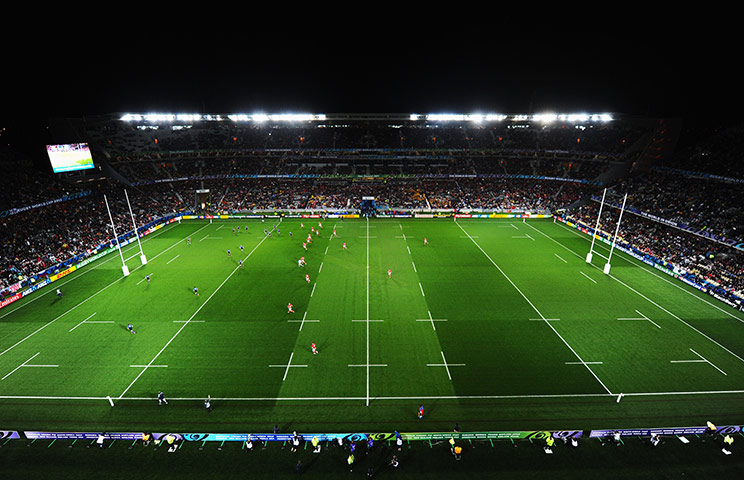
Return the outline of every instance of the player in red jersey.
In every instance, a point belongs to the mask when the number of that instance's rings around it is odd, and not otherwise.
[[[428,245],[428,241],[426,237],[424,237],[424,245]]]
[[[346,250],[347,249],[346,242],[344,242],[343,245],[343,250]]]
[[[391,278],[392,272],[390,268],[388,271],[388,277]]]
[[[314,342],[311,344],[311,348],[314,355],[318,354],[318,351],[315,343]]]
[[[305,278],[307,283],[308,283],[312,282],[310,280],[309,274],[306,274]]]
[[[290,303],[288,303],[288,313],[295,313],[293,309],[293,305]]]

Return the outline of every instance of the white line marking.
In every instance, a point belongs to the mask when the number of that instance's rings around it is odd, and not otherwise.
[[[68,333],[71,332],[77,328],[91,318],[96,315],[96,312],[95,312],[82,321],[74,327],[69,330]]]
[[[510,238],[517,238],[521,239],[528,238],[524,235],[520,235],[518,236],[513,236]]]
[[[205,321],[203,320],[191,320],[190,324],[191,323],[205,323]],[[174,320],[173,323],[184,323],[188,322],[188,320]]]
[[[586,278],[593,282],[593,283],[597,284],[597,282],[593,279],[587,275],[583,272],[578,272]]]
[[[429,319],[431,323],[431,325],[434,331],[436,331],[436,329],[435,325],[434,320],[432,317],[430,310],[426,311],[428,312]]]
[[[708,362],[706,360],[694,359],[691,360],[671,360],[670,363],[706,363]]]
[[[313,284],[313,286],[310,297],[312,297],[314,294],[315,289],[317,285],[317,282]]]
[[[99,294],[118,282],[123,278],[127,278],[122,276],[118,278],[106,286],[96,292],[87,298],[39,328],[24,338],[2,352],[0,352],[0,356],[3,355],[50,325],[65,315]],[[170,247],[158,254],[149,261],[151,261],[166,252],[180,243],[184,239],[181,239]],[[197,232],[208,226],[208,224],[197,230]],[[143,266],[141,265],[131,271],[135,271]]]
[[[293,352],[291,352],[291,354],[287,366],[286,364],[286,369],[283,377],[283,381],[285,381],[289,370],[291,365],[291,363],[293,356]]]
[[[699,296],[679,284],[661,276],[652,270],[647,269],[645,266],[636,263],[624,257],[620,257],[631,265],[644,271],[676,288],[702,302],[743,323],[744,323],[744,319],[740,318],[726,310],[702,297]],[[562,224],[559,224],[565,229],[566,229],[573,234],[587,241],[591,241],[585,237],[585,236]],[[564,248],[568,249],[565,245]]]
[[[519,230],[519,228],[513,224],[510,224],[512,228],[513,227],[515,229]]]
[[[480,246],[476,241],[471,238],[471,240],[476,246],[489,260],[528,303],[541,318],[546,318],[542,314],[517,286]],[[557,331],[548,320],[545,322],[578,359],[579,361],[584,362],[582,358],[578,354]],[[614,396],[614,395],[588,365],[585,365],[586,368],[595,379],[596,379],[609,395]],[[463,227],[455,220],[455,222],[461,230],[467,234]]]
[[[567,261],[558,255],[556,254],[554,254],[555,256],[565,263],[569,263]]]
[[[169,366],[167,365],[150,365],[149,368],[166,368]],[[147,366],[145,365],[130,365],[130,367],[135,368],[142,368]]]
[[[180,254],[177,255],[167,262],[166,264],[169,264],[175,260],[180,257]]]
[[[299,331],[302,331],[302,329],[304,325],[306,319],[307,313],[307,311],[305,311],[303,315],[303,317],[300,324]],[[311,295],[312,297],[312,292]],[[314,288],[313,289],[314,291]]]
[[[409,254],[409,255],[411,254],[410,247],[409,249],[408,244],[406,247]]]
[[[198,308],[192,315],[179,329],[161,349],[149,363],[148,366],[153,364],[155,361],[170,344],[193,319],[201,310],[236,272],[240,267],[235,267],[231,273],[226,278]],[[122,393],[118,398],[120,400],[149,367],[146,366]],[[248,259],[255,251],[269,236],[265,236],[260,241],[243,260],[244,261]]]
[[[370,267],[369,262],[369,216],[366,219],[366,239],[367,237],[366,246],[366,321],[366,366],[366,399],[365,404],[369,407],[370,395],[370,373],[369,366],[370,362],[369,341],[369,321],[370,317],[369,312],[369,271]]]
[[[307,319],[305,320],[287,320],[287,322],[292,323],[301,323],[304,321],[304,323],[320,323],[320,320],[314,319]]]
[[[219,237],[209,236],[210,237],[206,239],[213,240],[219,240],[223,239],[223,237]]]
[[[449,320],[447,319],[439,319],[427,318],[425,319],[415,319],[415,321],[420,322],[432,322],[430,321],[439,322],[445,322]]]
[[[22,365],[22,367],[29,368],[29,367],[40,368],[56,368],[60,366],[58,365],[43,365],[25,364],[27,365]]]
[[[200,242],[208,238],[210,236],[208,235],[207,235],[201,239],[200,238]]]
[[[447,365],[447,363],[443,351],[440,351],[446,371],[449,379],[452,380],[449,368]]]
[[[35,354],[27,360],[22,364],[20,365],[0,379],[0,380],[4,380],[5,379],[13,373],[25,365],[34,358],[40,354],[40,352],[38,352]]]
[[[417,270],[414,262],[412,260],[412,265],[415,273],[417,273]]]
[[[724,375],[727,376],[727,373],[722,370],[704,357],[695,351],[691,348],[689,350],[695,354],[707,363]]]
[[[425,296],[425,294],[422,287],[421,283],[419,281],[420,292],[421,290],[422,296]]]
[[[125,257],[125,262],[133,258],[138,256],[139,254],[139,252],[138,252],[133,255],[126,258]]]
[[[660,329],[661,327],[656,323],[642,313],[636,309],[635,311],[642,317],[646,320],[650,322],[655,326]]]
[[[322,261],[319,267],[318,273],[320,273],[322,269],[323,263]]]
[[[535,239],[528,234],[525,234],[525,236],[533,241],[535,241]]]
[[[389,365],[387,364],[349,364],[348,367],[386,367]]]
[[[655,326],[660,329],[661,328],[658,324],[647,317],[639,311],[635,310],[641,317],[623,317],[617,318],[617,320],[622,321],[647,321],[651,323]]]
[[[744,359],[701,331],[671,312],[619,279],[610,273],[608,276],[635,293],[639,296],[674,318],[724,350],[744,363]],[[583,260],[583,258],[575,252],[538,229],[529,224],[526,224],[537,231],[560,246]],[[592,264],[596,269],[600,270],[600,268]]]
[[[373,322],[384,322],[384,320],[378,319],[354,319],[356,320],[352,320],[352,322],[357,322],[362,323],[362,322],[366,323]]]
[[[136,285],[138,285],[142,283],[142,282],[146,280],[146,277],[142,278],[139,282],[138,281]],[[151,276],[154,274],[152,273],[147,274],[150,276]]]
[[[582,362],[565,362],[566,365],[582,365]],[[602,362],[584,362],[587,364],[592,364],[601,365],[604,363]]]
[[[87,321],[84,323],[89,324],[112,324],[115,322],[113,321]]]
[[[560,318],[530,318],[529,321],[543,321],[547,322],[552,321],[560,321]]]
[[[327,254],[328,250],[329,247],[327,246],[325,250],[324,254]]]
[[[580,393],[578,394],[537,394],[515,395],[471,395],[459,396],[455,395],[445,396],[386,396],[374,397],[379,400],[449,400],[472,399],[522,399],[545,398],[576,398],[617,397],[603,393]],[[343,397],[213,397],[213,400],[230,401],[354,401],[365,400],[364,396],[347,396]],[[744,390],[715,390],[711,391],[683,391],[661,392],[643,392],[623,393],[623,397],[632,396],[659,396],[700,395],[739,395],[744,394]],[[98,400],[107,401],[107,397],[81,396],[44,396],[0,395],[0,399],[60,400]],[[171,397],[167,400],[184,401],[202,401],[204,397]],[[157,397],[129,397],[123,400],[134,401],[152,401]],[[270,367],[286,367],[286,365],[270,365]],[[448,366],[464,366],[464,364],[450,364]],[[307,367],[307,365],[292,365],[292,367]],[[441,364],[426,364],[433,366],[444,366]]]
[[[110,256],[110,258],[105,259],[95,262],[92,267],[83,271],[83,272],[68,279],[58,286],[61,287],[92,271],[116,258],[115,256]],[[6,316],[43,297],[55,290],[49,289],[45,289],[45,291],[41,291],[26,302],[21,303],[17,308],[10,310],[10,309],[2,315],[0,315],[0,320]],[[149,235],[142,240],[142,244],[159,235],[168,229],[164,227],[156,232]],[[7,310],[10,307],[6,307]]]

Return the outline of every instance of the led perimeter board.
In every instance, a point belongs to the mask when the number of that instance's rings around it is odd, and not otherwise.
[[[60,173],[94,168],[94,165],[91,153],[87,143],[79,143],[74,144],[47,145],[46,148],[54,173]]]

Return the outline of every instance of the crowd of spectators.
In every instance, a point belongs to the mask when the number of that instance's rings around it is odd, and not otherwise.
[[[618,235],[620,239],[644,254],[660,259],[685,270],[694,276],[698,283],[711,285],[740,298],[744,298],[744,252],[707,238],[630,213],[626,211],[623,215]],[[568,214],[569,218],[579,221],[594,229],[599,211],[599,202],[591,202],[586,205]],[[620,209],[604,206],[599,229],[613,235],[619,217]]]
[[[673,172],[652,170],[641,175],[624,179],[614,186],[614,190],[628,193],[627,204],[644,212],[678,224],[683,224],[697,231],[706,231],[722,238],[731,238],[744,237],[744,183],[735,183],[712,179],[700,178]]]
[[[0,218],[2,225],[0,233],[0,290],[68,259],[87,252],[96,247],[114,239],[104,199],[106,194],[118,236],[133,229],[131,218],[122,186],[111,183],[97,184],[89,195]],[[130,189],[128,193],[137,224],[141,226],[176,210],[177,206],[169,201],[168,196],[153,198]]]
[[[120,122],[90,133],[97,147],[105,146],[109,165],[129,186],[112,179],[79,185],[68,183],[46,171],[35,171],[27,160],[7,150],[0,151],[0,161],[19,168],[4,168],[7,186],[0,195],[0,290],[17,281],[104,243],[113,237],[103,199],[106,193],[119,235],[132,227],[123,191],[127,188],[138,225],[171,213],[203,209],[195,195],[196,189],[209,189],[204,211],[229,213],[257,210],[360,210],[362,197],[373,196],[380,211],[433,209],[555,212],[602,193],[597,178],[627,159],[628,147],[642,137],[645,131],[630,124],[597,126],[584,130],[561,127],[502,125],[487,128],[478,126],[386,125],[243,126],[210,124],[186,130],[140,130]],[[723,239],[744,240],[744,181],[741,169],[734,166],[744,127],[730,127],[704,137],[706,141],[683,149],[670,160],[659,161],[651,170],[620,179],[613,187],[614,192],[628,192],[628,208]],[[744,254],[738,249],[629,212],[623,219],[621,237],[639,250],[689,270],[700,279],[740,294],[744,291]],[[596,220],[596,201],[569,214],[590,223]],[[617,209],[607,208],[608,223]],[[695,171],[728,177],[696,175]],[[45,202],[67,198],[72,198],[41,206]]]

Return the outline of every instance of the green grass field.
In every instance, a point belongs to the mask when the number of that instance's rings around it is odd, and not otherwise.
[[[326,220],[306,252],[301,243],[317,220],[286,219],[277,225],[282,234],[263,235],[274,220],[187,221],[167,226],[144,239],[142,245],[149,262],[142,267],[136,242],[122,251],[132,274],[122,277],[120,256],[112,254],[7,307],[0,310],[0,414],[3,429],[138,431],[164,429],[187,432],[269,432],[275,423],[284,431],[449,431],[457,421],[464,431],[697,426],[710,419],[721,425],[744,423],[744,315],[617,251],[610,276],[601,272],[605,260],[596,254],[592,266],[584,261],[591,239],[552,220],[517,221],[432,219]],[[162,389],[170,403],[160,407],[154,397]],[[203,398],[212,396],[214,411],[204,411]],[[420,403],[427,409],[423,421],[416,416]],[[596,251],[607,256],[607,247],[598,244]],[[299,267],[296,260],[305,255],[307,266]],[[125,329],[128,323],[134,324],[134,336]],[[296,313],[286,312],[290,301]]]

